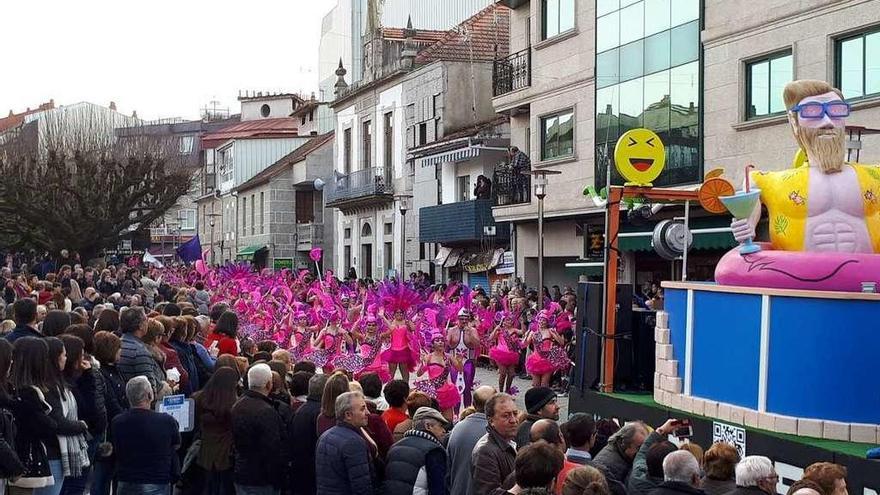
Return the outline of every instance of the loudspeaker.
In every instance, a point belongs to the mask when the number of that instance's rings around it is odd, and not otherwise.
[[[577,368],[574,379],[575,386],[583,391],[588,388],[597,389],[599,385],[603,344],[600,336],[604,334],[602,323],[604,282],[588,282],[578,284],[578,309],[577,326],[578,348],[576,359]],[[632,330],[632,286],[628,284],[617,284],[617,315],[615,337],[616,341],[615,362],[615,389],[626,390],[631,386],[633,361]]]
[[[651,392],[653,388],[653,376],[655,369],[655,347],[654,332],[656,325],[656,311],[644,309],[632,310],[632,336],[633,360],[631,389],[637,391]]]

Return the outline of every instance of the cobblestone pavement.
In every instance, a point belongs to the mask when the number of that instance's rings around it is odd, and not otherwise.
[[[477,367],[475,380],[480,382],[481,385],[490,385],[497,388],[498,377],[497,371],[486,366],[482,365]],[[514,384],[519,390],[518,394],[515,397],[517,406],[522,410],[525,410],[524,399],[525,393],[531,386],[531,380],[523,380],[515,377]],[[560,421],[566,420],[568,416],[569,398],[566,396],[557,398],[560,409]]]

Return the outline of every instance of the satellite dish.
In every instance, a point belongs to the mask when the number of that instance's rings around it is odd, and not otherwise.
[[[313,183],[314,189],[318,191],[320,191],[324,188],[325,184],[325,182],[320,178],[316,178]]]
[[[682,256],[685,251],[689,249],[693,241],[693,236],[689,229],[681,221],[668,219],[660,222],[655,227],[652,238],[652,244],[658,255],[667,260],[673,260]]]

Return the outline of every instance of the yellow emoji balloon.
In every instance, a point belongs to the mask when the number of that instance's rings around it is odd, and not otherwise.
[[[665,165],[665,147],[658,135],[649,129],[637,128],[625,132],[616,143],[614,155],[615,165],[618,171],[627,181],[625,185],[632,186],[651,187],[653,182],[661,173]]]

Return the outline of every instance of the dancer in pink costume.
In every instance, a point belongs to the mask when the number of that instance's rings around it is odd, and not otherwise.
[[[447,346],[462,362],[462,368],[451,370],[452,377],[463,399],[463,404],[466,408],[470,405],[475,371],[475,362],[480,344],[479,335],[471,319],[471,314],[466,306],[462,306],[456,315],[457,321],[453,326],[447,329]]]
[[[331,374],[334,370],[336,357],[341,354],[344,344],[351,344],[351,337],[339,326],[340,320],[340,314],[334,309],[329,310],[325,309],[321,311],[323,316],[327,318],[327,324],[322,330],[312,337],[311,344],[314,349],[312,353],[312,360],[315,365],[322,368],[324,374]]]
[[[450,371],[454,369],[460,372],[462,368],[462,361],[457,357],[448,355],[445,351],[445,339],[438,331],[431,340],[432,353],[422,355],[422,364],[417,375],[422,376],[427,372],[429,378],[415,381],[414,388],[423,392],[436,399],[444,417],[451,422],[453,419],[454,411],[461,403],[462,397],[458,389],[450,379]]]
[[[516,319],[513,314],[507,311],[500,311],[497,318],[500,322],[489,336],[489,342],[496,344],[489,350],[489,357],[498,365],[499,379],[499,391],[508,392],[516,375],[516,367],[519,361],[519,355],[523,330],[514,325]]]
[[[294,323],[292,332],[290,333],[289,346],[292,357],[297,361],[305,360],[311,357],[312,350],[311,340],[317,329],[317,327],[309,325],[309,314],[302,310],[298,310],[292,314],[292,319]]]
[[[563,347],[565,342],[563,337],[557,332],[554,326],[553,313],[546,309],[539,312],[534,321],[533,326],[526,340],[526,345],[532,347],[532,352],[526,360],[526,369],[533,378],[533,387],[549,386],[551,377],[554,372],[567,366],[570,362]]]
[[[391,380],[391,376],[388,364],[383,360],[381,355],[383,347],[383,343],[380,337],[379,319],[374,315],[367,315],[361,319],[356,323],[352,334],[355,340],[360,343],[359,348],[359,352],[354,355],[358,358],[359,364],[353,371],[355,380],[361,376],[370,373],[376,373],[382,382],[386,383]]]
[[[409,373],[415,369],[417,361],[418,349],[415,342],[414,334],[415,327],[410,320],[405,319],[405,313],[403,309],[394,309],[393,320],[389,321],[385,316],[384,307],[379,314],[387,326],[388,330],[382,333],[383,340],[390,337],[390,348],[381,353],[382,359],[388,363],[388,370],[392,379],[399,368],[402,381],[409,381]]]

